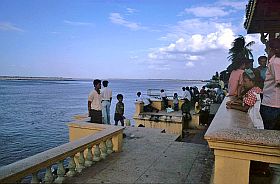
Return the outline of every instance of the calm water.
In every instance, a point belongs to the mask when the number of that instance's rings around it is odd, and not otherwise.
[[[92,81],[54,81],[32,80],[24,80],[0,81],[0,167],[14,162],[68,142],[68,130],[67,123],[73,120],[73,116],[79,114],[83,114],[87,112],[87,97],[92,88]],[[177,80],[115,80],[109,80],[109,86],[113,91],[113,99],[111,109],[111,119],[113,117],[116,101],[116,95],[121,92],[124,96],[125,116],[131,120],[134,112],[134,104],[136,96],[136,92],[141,91],[144,95],[148,88],[171,90],[181,92],[181,86],[192,86],[196,85],[200,88],[204,83],[195,83]]]

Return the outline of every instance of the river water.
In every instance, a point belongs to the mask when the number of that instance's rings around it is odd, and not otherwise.
[[[67,123],[73,121],[73,116],[79,114],[85,114],[87,111],[87,98],[89,93],[92,89],[92,81],[86,80],[64,81],[32,80],[0,80],[0,167],[44,151],[68,142],[68,130]],[[134,104],[137,91],[141,91],[144,95],[148,89],[164,89],[174,91],[181,92],[181,87],[186,86],[198,86],[199,88],[205,83],[179,80],[153,80],[113,79],[109,81],[109,86],[113,91],[113,99],[111,109],[111,119],[113,116],[116,102],[116,96],[119,92],[124,95],[125,113],[126,118],[131,119],[135,109]]]

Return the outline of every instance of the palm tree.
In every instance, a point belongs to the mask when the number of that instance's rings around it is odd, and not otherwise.
[[[252,49],[249,48],[256,42],[252,41],[246,44],[245,39],[242,35],[239,35],[232,43],[232,48],[228,50],[230,55],[228,57],[229,60],[233,62],[232,63],[244,58],[249,59],[253,59]]]

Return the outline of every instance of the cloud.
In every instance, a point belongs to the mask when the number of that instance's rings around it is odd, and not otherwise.
[[[74,21],[64,20],[64,23],[68,25],[75,26],[91,26],[94,24],[87,22],[78,22]]]
[[[138,11],[135,9],[130,8],[126,8],[126,9],[129,14],[133,14],[134,13]]]
[[[180,60],[184,60],[187,58],[191,58],[190,56],[197,56],[192,58],[197,58],[199,53],[201,55],[205,51],[209,51],[215,49],[221,49],[226,50],[230,48],[231,44],[234,39],[234,33],[232,29],[226,24],[221,24],[215,23],[215,31],[209,33],[203,34],[195,34],[182,36],[173,43],[171,43],[167,46],[159,48],[148,55],[150,59],[165,59],[176,58]],[[182,55],[181,58],[177,55]],[[176,56],[171,55],[176,55]]]
[[[216,58],[212,56],[215,55],[221,59],[227,60],[226,59],[225,55],[227,55],[228,50],[231,46],[231,44],[235,37],[235,35],[231,24],[225,23],[221,23],[212,21],[195,19],[190,19],[181,21],[171,28],[169,33],[165,37],[172,35],[172,39],[175,39],[175,41],[171,41],[168,45],[161,47],[152,49],[147,55],[150,65],[159,65],[159,60],[162,64],[174,62],[181,63],[185,63],[185,68],[193,68],[197,65],[201,65],[201,63],[209,62],[214,61],[209,59],[209,55],[211,55],[211,58]]]
[[[197,17],[220,17],[225,16],[229,14],[229,11],[225,11],[223,7],[195,7],[193,8],[186,8],[185,11],[186,13],[190,13],[196,16]]]
[[[246,4],[249,2],[245,1],[236,1],[222,0],[224,1],[219,1],[217,4],[221,6],[228,6],[234,9],[241,10],[245,10],[246,6]]]
[[[145,27],[140,25],[140,24],[133,22],[125,20],[119,13],[111,13],[109,19],[110,19],[112,23],[124,26],[132,30],[148,29]]]
[[[7,22],[0,22],[0,30],[7,31],[11,31],[24,32],[24,30],[16,26],[11,23]]]
[[[193,67],[194,67],[194,63],[192,62],[187,62],[185,65],[185,66],[190,68]]]

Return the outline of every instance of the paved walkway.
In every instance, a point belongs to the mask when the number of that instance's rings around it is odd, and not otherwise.
[[[206,184],[210,183],[213,163],[213,153],[209,150],[207,145],[197,144],[182,142],[176,142],[177,135],[161,133],[159,129],[140,128],[132,127],[128,127],[124,130],[127,136],[124,140],[123,147],[123,151],[119,153],[112,153],[107,159],[103,160],[84,170],[82,173],[67,181],[69,183],[169,183]]]

